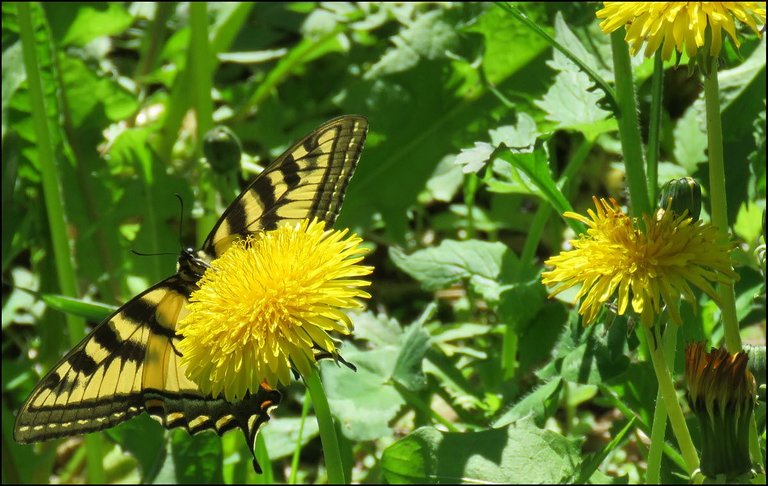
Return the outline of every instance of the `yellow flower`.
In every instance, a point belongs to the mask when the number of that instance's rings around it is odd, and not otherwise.
[[[699,48],[705,45],[705,29],[710,26],[712,38],[710,48],[710,54],[715,57],[720,53],[722,45],[722,31],[725,30],[737,47],[741,44],[736,34],[734,18],[747,25],[759,36],[761,31],[757,24],[765,24],[766,12],[759,2],[604,2],[604,8],[597,12],[596,17],[604,19],[599,25],[604,33],[610,33],[625,25],[627,30],[625,40],[630,44],[632,56],[638,52],[644,42],[647,42],[645,53],[646,58],[652,56],[663,42],[662,58],[668,59],[674,49],[682,53],[684,48],[689,58],[693,58]]]
[[[300,224],[286,225],[234,244],[218,259],[213,261],[199,283],[199,289],[192,294],[187,315],[178,323],[177,330],[183,337],[178,347],[189,378],[200,386],[203,391],[217,396],[223,392],[225,398],[231,401],[257,390],[263,382],[271,388],[290,383],[292,368],[306,377],[316,362],[313,347],[337,357],[334,343],[327,331],[349,334],[354,326],[343,310],[360,307],[360,298],[371,298],[362,288],[371,283],[357,278],[372,273],[372,267],[360,265],[366,250],[358,246],[362,240],[355,235],[345,238],[347,231],[324,230],[324,223],[304,221]]]
[[[695,343],[685,346],[686,364],[685,374],[688,390],[687,397],[692,410],[699,420],[701,435],[701,470],[708,477],[713,478],[721,474],[732,479],[750,471],[751,467],[749,448],[749,431],[750,421],[755,404],[756,380],[748,368],[748,355],[742,351],[732,355],[723,348],[714,348],[710,353],[706,352],[704,343]]]
[[[673,322],[682,324],[679,308],[681,296],[690,302],[696,303],[691,286],[698,287],[719,304],[719,298],[710,282],[732,282],[737,276],[730,266],[729,252],[731,245],[721,240],[716,228],[700,221],[694,222],[686,215],[678,216],[667,210],[657,218],[644,216],[645,234],[638,226],[638,221],[623,213],[616,201],[593,198],[597,211],[588,210],[589,218],[575,213],[565,213],[566,217],[581,221],[589,227],[586,234],[571,242],[574,248],[551,258],[544,263],[555,268],[542,274],[544,284],[553,287],[551,297],[573,286],[582,285],[575,299],[584,299],[579,309],[587,325],[595,319],[603,305],[617,295],[617,310],[619,315],[624,315],[630,301],[634,311],[640,315],[644,324],[650,326],[665,303]]]

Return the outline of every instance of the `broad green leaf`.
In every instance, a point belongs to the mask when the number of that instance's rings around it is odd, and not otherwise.
[[[503,269],[512,268],[517,265],[517,258],[504,244],[471,240],[463,241],[445,240],[437,247],[422,249],[408,256],[395,247],[390,248],[390,257],[396,266],[421,283],[426,290],[435,290],[442,289],[468,278],[473,289],[487,298],[498,298],[498,294],[501,289],[498,281]]]
[[[571,330],[565,332],[560,342],[555,366],[559,369],[560,376],[567,380],[583,384],[593,384],[598,385],[616,378],[626,371],[631,363],[626,353],[627,328],[625,319],[617,317],[606,333],[595,331],[599,327],[594,324],[578,335]]]
[[[165,457],[157,475],[154,479],[154,484],[189,484],[222,483],[222,448],[220,438],[214,432],[206,432],[190,436],[185,430],[176,429],[168,433],[171,440],[167,441]]]
[[[610,113],[600,107],[600,100],[604,97],[604,93],[594,88],[594,81],[574,63],[558,50],[554,50],[552,60],[547,63],[558,72],[554,83],[546,94],[535,104],[546,112],[548,119],[555,122],[557,128],[578,130],[589,140],[595,140],[600,134],[616,130],[618,126],[614,118],[608,119]],[[562,44],[566,44],[572,51],[580,53],[584,62],[596,67],[597,62],[586,50],[576,36],[572,33],[563,19],[562,14],[558,12],[555,23],[556,39]]]
[[[59,65],[67,99],[67,103],[71,124],[74,129],[82,129],[82,124],[99,122],[101,125],[93,128],[103,130],[104,124],[127,118],[138,109],[138,103],[135,96],[110,78],[93,71],[80,59],[67,56],[60,56]],[[101,116],[101,112],[96,110],[103,110],[106,120]]]
[[[492,145],[485,142],[475,142],[473,147],[465,149],[462,149],[455,159],[455,164],[462,166],[462,171],[465,173],[477,173],[484,167],[494,151],[494,147]]]
[[[393,432],[389,424],[404,403],[400,394],[389,384],[399,351],[397,346],[384,346],[370,351],[345,350],[344,358],[357,367],[357,372],[323,361],[321,365],[322,379],[328,398],[329,404],[334,415],[339,418],[342,433],[349,439],[359,441],[371,440],[391,436]]]
[[[89,4],[59,4],[53,3],[45,6],[46,12],[54,30],[62,45],[70,45],[83,46],[97,37],[120,34],[132,24],[134,20],[122,4],[113,2],[104,2]]]
[[[426,352],[430,346],[430,336],[423,328],[421,324],[417,322],[408,327],[402,338],[402,345],[392,374],[392,378],[410,391],[415,391],[423,389],[426,384],[426,378],[422,370],[422,365]]]
[[[520,328],[537,314],[545,304],[547,296],[545,289],[538,279],[530,282],[513,284],[507,287],[500,295],[500,300],[498,308],[499,315],[503,322],[508,323],[514,323],[517,328]]]
[[[108,430],[107,434],[121,445],[123,449],[131,454],[137,461],[141,474],[142,482],[151,483],[165,459],[164,442],[165,431],[161,425],[146,414],[142,414],[134,418]]]
[[[177,429],[171,432],[171,443],[172,459],[174,463],[175,478],[178,483],[189,484],[219,483],[223,482],[222,475],[222,448],[220,439],[216,434],[210,431],[190,436],[186,431]]]
[[[537,426],[543,427],[547,419],[551,417],[560,405],[562,385],[562,379],[556,378],[539,387],[516,403],[510,410],[494,421],[493,427],[503,427],[527,418],[532,419]]]
[[[432,60],[445,57],[448,52],[454,48],[458,40],[458,34],[455,26],[448,22],[445,17],[445,10],[432,10],[419,16],[411,23],[405,25],[398,34],[390,39],[394,46],[388,49],[379,61],[371,67],[365,75],[365,79],[372,79],[407,70],[415,66],[422,59]]]
[[[433,428],[421,428],[385,449],[381,463],[383,476],[388,483],[406,483],[557,483],[566,481],[574,474],[579,462],[579,449],[577,444],[554,432],[537,428],[528,422],[517,425],[478,432],[456,433],[441,432]]]
[[[277,417],[272,419],[258,432],[264,437],[269,455],[270,460],[273,461],[292,455],[296,447],[301,418],[299,417]],[[305,419],[301,441],[302,446],[306,445],[312,440],[319,435],[317,421],[315,415],[309,415]]]
[[[674,155],[677,162],[685,168],[688,174],[694,174],[697,170],[697,165],[707,160],[706,157],[707,139],[706,134],[702,129],[702,121],[704,118],[703,105],[697,103],[690,106],[676,123],[674,131]]]
[[[433,200],[444,202],[450,202],[462,185],[463,179],[463,175],[462,168],[457,163],[456,157],[447,154],[440,162],[426,184],[426,188],[419,198],[419,202],[425,205]]]
[[[547,45],[545,41],[535,34],[521,25],[518,21],[502,9],[495,6],[490,8],[473,24],[468,27],[469,32],[476,32],[483,35],[485,48],[482,63],[482,67],[489,81],[497,84],[524,67],[543,52]],[[529,4],[529,13],[538,18],[543,18],[540,6]],[[514,55],[510,55],[510,46],[514,46]]]
[[[400,341],[403,331],[398,321],[383,314],[374,315],[370,310],[359,314],[354,314],[351,316],[355,327],[355,338],[369,341],[372,345],[376,347],[388,345],[395,345]]]

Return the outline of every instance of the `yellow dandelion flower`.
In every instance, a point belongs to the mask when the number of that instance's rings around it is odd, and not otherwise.
[[[199,289],[192,294],[187,315],[178,323],[177,330],[183,337],[178,347],[189,378],[200,386],[203,391],[218,396],[221,392],[230,401],[256,391],[262,383],[272,388],[290,383],[292,368],[305,377],[316,363],[314,350],[321,349],[333,356],[338,355],[328,331],[350,334],[353,325],[343,310],[361,307],[360,299],[371,296],[361,288],[371,283],[357,278],[371,274],[372,267],[360,265],[366,250],[358,246],[362,240],[355,235],[345,238],[347,231],[324,230],[324,223],[304,221],[296,225],[285,225],[232,245],[219,259],[213,261],[199,283]]]
[[[675,49],[681,53],[685,50],[689,58],[693,58],[699,48],[705,45],[705,33],[708,26],[711,31],[710,55],[716,56],[720,53],[722,46],[722,31],[725,31],[738,48],[740,44],[736,31],[735,19],[744,24],[760,36],[760,25],[765,25],[766,11],[760,2],[604,2],[604,8],[596,13],[597,18],[605,19],[599,24],[604,33],[610,33],[625,25],[627,32],[625,38],[634,56],[646,42],[645,57],[651,57],[661,45],[663,59],[667,60]]]
[[[749,448],[749,432],[750,420],[755,403],[756,380],[748,368],[748,355],[742,351],[732,355],[723,348],[715,348],[710,352],[706,352],[704,343],[695,343],[685,346],[686,363],[685,376],[688,389],[688,401],[701,426],[701,471],[710,478],[723,474],[730,479],[750,471],[751,467]]]
[[[569,212],[565,216],[582,222],[588,226],[587,234],[571,241],[574,249],[548,259],[545,263],[555,268],[542,274],[544,284],[553,287],[551,297],[573,286],[582,285],[575,300],[584,298],[578,312],[584,316],[585,325],[591,323],[597,316],[603,305],[617,296],[617,313],[623,315],[631,302],[633,310],[640,315],[644,324],[651,326],[665,303],[673,322],[682,324],[679,308],[681,296],[690,302],[696,303],[691,286],[701,289],[719,304],[719,298],[711,282],[731,282],[738,276],[731,268],[729,256],[730,244],[722,241],[716,228],[700,221],[694,222],[687,215],[677,216],[671,211],[666,211],[656,219],[644,215],[645,233],[638,226],[638,221],[625,214],[616,201],[593,198],[597,211],[588,210],[589,217]]]

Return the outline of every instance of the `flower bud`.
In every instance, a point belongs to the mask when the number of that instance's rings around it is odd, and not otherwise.
[[[236,135],[227,126],[217,126],[207,132],[204,138],[203,145],[203,153],[214,171],[223,174],[231,172],[239,168],[241,155],[241,145]]]
[[[663,185],[660,192],[659,204],[659,208],[663,210],[669,209],[679,217],[688,209],[688,214],[694,221],[698,221],[701,210],[701,190],[700,186],[696,180],[690,177],[682,177],[684,178],[670,180]]]
[[[749,429],[752,413],[755,406],[756,380],[748,368],[748,355],[742,351],[732,355],[723,348],[715,348],[710,352],[706,352],[704,343],[693,343],[686,346],[686,369],[685,374],[688,390],[687,396],[691,409],[699,420],[701,435],[701,471],[706,477],[713,478],[723,475],[727,478],[736,478],[749,472],[752,466],[749,450]]]

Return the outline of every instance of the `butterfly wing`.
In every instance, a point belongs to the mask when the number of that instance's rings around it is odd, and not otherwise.
[[[218,257],[237,239],[259,231],[274,229],[279,222],[318,218],[329,226],[333,224],[339,212],[347,185],[357,165],[367,132],[367,121],[364,116],[346,115],[327,122],[294,144],[265,169],[235,200],[222,215],[203,244],[202,251],[212,258]]]
[[[35,388],[17,415],[13,436],[17,442],[26,443],[91,432],[114,426],[146,410],[168,428],[181,427],[192,433],[212,428],[219,434],[239,426],[247,436],[251,447],[259,427],[269,419],[268,410],[279,403],[280,395],[278,391],[262,389],[233,403],[203,395],[195,384],[187,379],[175,344],[182,338],[175,333],[176,322],[182,315],[194,284],[174,275],[133,298],[101,323],[72,350],[54,366]]]

